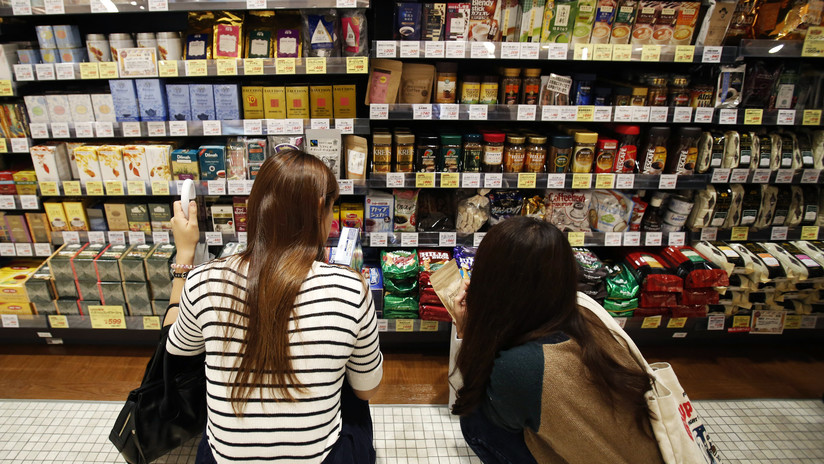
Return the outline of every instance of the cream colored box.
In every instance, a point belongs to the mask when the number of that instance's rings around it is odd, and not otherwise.
[[[119,203],[106,203],[104,206],[108,226],[110,231],[129,231],[129,226],[128,217],[126,213],[126,208],[125,204]]]
[[[31,147],[30,152],[32,161],[38,181],[53,181],[58,182],[64,180],[70,180],[72,177],[65,143],[50,142]]]
[[[91,97],[87,94],[70,94],[68,97],[69,105],[71,110],[72,118],[75,123],[80,122],[95,122],[95,117]]]
[[[80,181],[85,186],[88,181],[102,181],[102,175],[98,159],[99,146],[84,145],[74,149],[75,161],[77,167]]]
[[[43,203],[51,231],[68,231],[69,229],[65,211],[62,203],[53,201]]]
[[[148,169],[148,173],[150,181],[172,181],[170,161],[171,146],[167,145],[152,145],[146,147],[145,153]]]
[[[77,231],[89,231],[88,222],[85,210],[84,203],[80,202],[63,202],[63,206],[70,230]]]
[[[149,171],[146,153],[147,146],[143,145],[128,145],[123,148],[123,162],[125,169],[126,180],[133,180],[150,181]]]
[[[66,150],[69,161],[69,165],[71,169],[71,179],[78,179],[80,178],[78,169],[75,160],[74,151],[75,149],[84,145],[82,142],[66,142]]]
[[[103,181],[115,180],[126,181],[126,176],[124,172],[123,151],[123,146],[115,145],[103,145],[98,150],[98,159]]]
[[[114,110],[113,100],[111,94],[92,94],[91,98],[94,111],[95,119],[100,122],[116,122],[116,116]]]
[[[50,123],[61,122],[72,122],[72,117],[68,97],[67,95],[46,95],[46,101],[49,114]]]

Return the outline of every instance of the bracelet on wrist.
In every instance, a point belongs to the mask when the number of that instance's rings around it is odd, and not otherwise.
[[[189,272],[190,271],[186,271],[184,272],[172,272],[173,279],[174,278],[180,278],[185,279],[187,276]]]
[[[172,263],[170,266],[171,271],[174,272],[177,270],[183,270],[188,271],[193,269],[194,265]]]

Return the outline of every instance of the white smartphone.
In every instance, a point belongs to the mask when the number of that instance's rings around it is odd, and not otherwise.
[[[194,200],[197,194],[196,191],[194,181],[190,179],[186,179],[183,183],[181,189],[181,205],[183,212],[184,216],[189,220],[189,202]]]

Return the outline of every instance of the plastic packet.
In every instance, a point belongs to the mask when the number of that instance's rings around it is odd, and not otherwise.
[[[631,299],[637,297],[639,290],[639,285],[633,274],[626,265],[621,264],[616,266],[612,273],[605,279],[607,294],[609,299]]]
[[[381,268],[384,276],[384,280],[391,279],[397,279],[416,278],[418,271],[418,264],[417,253],[414,251],[401,250],[389,251],[385,250],[381,252]]]
[[[413,232],[417,230],[417,204],[419,189],[405,190],[407,189],[395,189],[393,193],[395,198],[394,201],[395,212],[394,217],[394,231],[399,232]]]
[[[636,280],[641,283],[642,291],[647,292],[681,292],[683,289],[683,280],[664,266],[662,259],[651,253],[643,252],[635,252],[627,255],[625,259],[625,263],[633,274]]]
[[[676,274],[684,280],[684,286],[691,289],[698,288],[725,287],[729,285],[729,278],[727,272],[708,260],[693,248],[687,246],[671,247],[666,248],[661,251],[661,255],[668,264],[674,269]]]
[[[523,207],[523,196],[517,191],[496,191],[488,194],[490,206],[490,216],[489,221],[490,225],[494,225],[510,217],[520,215]]]
[[[459,234],[471,234],[477,232],[482,229],[489,219],[490,215],[490,199],[479,194],[459,201],[457,211],[456,229]]]
[[[338,20],[337,11],[333,9],[320,9],[312,10],[302,11],[303,29],[303,46],[304,56],[311,57],[335,57],[340,56],[340,46],[338,34]]]
[[[367,18],[363,9],[356,9],[350,10],[340,10],[340,22],[343,56],[368,56]]]

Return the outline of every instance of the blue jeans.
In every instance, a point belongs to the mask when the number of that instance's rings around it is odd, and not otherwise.
[[[478,407],[472,414],[460,418],[460,422],[462,433],[466,442],[484,464],[537,464],[526,445],[522,431],[513,433],[503,429],[497,426],[487,419]]]
[[[376,455],[373,443],[373,426],[368,402],[356,397],[353,390],[346,380],[344,381],[341,394],[341,415],[342,421],[340,437],[321,464],[374,464],[376,460]],[[197,452],[196,464],[217,464],[208,441],[205,430]]]

